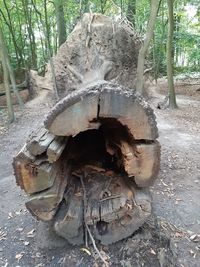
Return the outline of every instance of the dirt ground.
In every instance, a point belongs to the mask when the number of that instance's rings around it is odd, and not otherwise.
[[[153,214],[149,221],[131,237],[108,247],[99,247],[110,266],[135,267],[173,267],[177,266],[184,267],[200,267],[200,117],[200,94],[195,86],[185,86],[177,85],[178,93],[177,97],[179,109],[175,110],[160,110],[156,108],[158,102],[163,99],[166,88],[166,82],[161,80],[157,86],[151,84],[151,95],[150,102],[156,114],[159,132],[159,138],[162,148],[161,168],[159,176],[151,190],[153,198]],[[8,127],[5,124],[6,117],[4,110],[0,110],[0,267],[7,266],[15,267],[68,266],[79,266],[83,267],[94,266],[103,266],[93,251],[92,257],[80,247],[73,247],[67,244],[65,240],[55,237],[49,224],[36,221],[25,208],[25,194],[16,186],[12,166],[12,158],[22,146],[33,128],[40,124],[52,104],[48,104],[43,91],[40,97],[28,102],[21,112],[16,106],[16,121]]]

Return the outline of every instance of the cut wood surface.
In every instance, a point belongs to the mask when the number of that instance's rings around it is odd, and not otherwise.
[[[56,167],[51,164],[47,162],[42,162],[42,163],[38,165],[33,163],[27,163],[19,159],[15,159],[14,163],[15,169],[15,174],[17,178],[17,182],[21,187],[23,189],[27,192],[25,193],[31,194],[44,190],[52,186],[54,182],[56,174]]]
[[[46,189],[52,186],[54,182],[58,166],[57,167],[57,163],[53,164],[49,163],[47,158],[45,155],[37,157],[33,156],[30,152],[27,147],[27,145],[24,145],[24,146],[16,156],[14,159],[13,164],[14,169],[17,183],[21,188],[25,190],[26,193],[30,194],[38,192]]]
[[[106,82],[98,82],[98,83],[91,85],[86,88],[68,96],[59,102],[49,113],[44,123],[46,128],[54,135],[63,136],[76,136],[79,132],[91,129],[96,129],[100,125],[93,123],[95,122],[99,123],[101,119],[108,118],[113,118],[119,121],[123,125],[127,126],[134,139],[139,140],[143,139],[146,140],[155,140],[158,136],[155,117],[151,108],[140,96],[136,95],[134,91],[128,91],[124,88],[117,85]]]

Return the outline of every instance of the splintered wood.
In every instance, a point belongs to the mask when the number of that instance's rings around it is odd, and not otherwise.
[[[135,78],[138,49],[138,43],[133,32],[119,25],[109,18],[99,14],[90,14],[85,14],[68,39],[61,47],[53,60],[58,93],[59,97],[63,97],[48,113],[42,126],[33,132],[21,150],[14,158],[13,164],[17,183],[29,196],[26,205],[27,209],[39,220],[52,222],[55,232],[66,239],[72,244],[82,244],[90,240],[98,254],[95,240],[105,245],[111,244],[129,236],[145,222],[151,213],[151,198],[149,194],[149,187],[157,176],[160,163],[160,146],[157,140],[158,132],[155,117],[152,109],[144,99],[134,91]]]
[[[14,158],[13,164],[17,183],[20,187],[26,191],[26,193],[31,194],[42,191],[49,188],[53,186],[58,170],[59,172],[60,164],[59,159],[61,155],[67,144],[67,138],[60,137],[56,137],[48,132],[43,126],[38,130],[34,131],[31,135],[29,139],[20,152]]]

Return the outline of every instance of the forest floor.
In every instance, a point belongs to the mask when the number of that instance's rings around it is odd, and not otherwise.
[[[177,97],[179,109],[175,110],[162,110],[156,109],[156,104],[163,99],[166,88],[166,81],[159,81],[158,86],[151,85],[151,95],[150,102],[156,114],[162,151],[161,158],[161,168],[159,176],[151,190],[153,197],[153,214],[149,221],[131,237],[108,247],[101,247],[111,266],[136,267],[173,267],[177,266],[184,267],[200,267],[200,117],[200,93],[195,86],[185,86],[177,85]],[[16,106],[16,121],[6,128],[4,111],[0,109],[0,213],[0,267],[7,266],[15,267],[70,266],[79,266],[83,267],[102,266],[100,260],[90,256],[80,247],[70,247],[65,240],[55,237],[54,233],[49,228],[49,224],[38,222],[33,218],[25,208],[25,194],[16,186],[12,166],[12,159],[22,146],[30,133],[43,119],[50,106],[46,104],[45,91],[39,97],[26,103],[25,107],[21,112]]]

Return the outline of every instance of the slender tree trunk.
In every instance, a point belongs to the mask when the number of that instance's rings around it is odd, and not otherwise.
[[[6,51],[5,50],[4,51],[5,47],[3,36],[1,28],[0,31],[0,55],[2,62],[3,71],[4,83],[6,94],[7,107],[8,111],[9,121],[11,124],[14,120],[14,113],[11,96],[10,86],[9,77],[9,73],[7,68],[7,64],[5,54]]]
[[[52,51],[50,39],[50,26],[48,20],[47,2],[47,0],[45,0],[43,1],[44,5],[44,23],[45,21],[44,27],[46,42],[47,55],[48,53],[50,58],[52,55]]]
[[[37,69],[37,61],[36,46],[34,33],[32,27],[31,11],[30,10],[28,5],[28,1],[26,0],[22,0],[22,3],[25,17],[27,26],[28,35],[30,44],[31,54],[31,58],[32,64],[31,64],[34,69]]]
[[[3,56],[5,60],[6,64],[6,69],[9,75],[13,91],[16,96],[20,107],[23,107],[24,104],[22,99],[19,93],[16,83],[14,74],[10,61],[8,53],[7,48],[4,42],[3,33],[1,29],[0,28],[1,34],[1,38],[2,40],[1,45],[3,53]]]
[[[60,47],[65,41],[66,39],[66,23],[64,15],[63,4],[63,0],[54,0],[55,7],[56,13],[57,30],[58,32],[58,43]]]
[[[21,54],[21,58],[22,66],[26,67],[24,66],[26,66],[25,60],[24,49],[25,45],[25,41],[23,37],[22,30],[22,24],[20,10],[18,6],[18,0],[15,0],[15,6],[17,10],[17,16],[18,20],[19,32],[21,45],[21,49],[22,53]]]
[[[136,0],[130,0],[128,1],[127,12],[127,18],[133,25],[134,26],[135,26],[135,22],[136,6]]]
[[[59,99],[58,94],[56,80],[55,75],[55,71],[52,58],[52,54],[50,42],[49,33],[48,21],[47,14],[47,1],[45,0],[44,1],[45,20],[45,23],[44,23],[41,12],[38,10],[34,1],[35,0],[32,0],[32,3],[35,11],[39,16],[41,25],[42,25],[45,38],[46,38],[47,52],[48,58],[49,60],[52,77],[53,88],[56,100],[58,100]]]
[[[6,58],[7,68],[9,72],[10,79],[13,91],[16,96],[20,107],[22,108],[24,105],[23,101],[19,93],[16,83],[14,74],[9,58],[7,53],[7,49],[5,47],[4,57]]]
[[[159,75],[159,71],[163,58],[163,47],[165,47],[164,40],[166,32],[166,27],[168,23],[168,18],[166,21],[165,18],[164,7],[164,3],[162,0],[161,14],[162,34],[161,33],[159,44],[157,44],[159,49],[158,50],[157,54],[155,55],[156,57],[156,64],[155,66],[154,77],[157,85],[157,80]]]
[[[174,88],[173,69],[173,32],[174,28],[173,11],[173,0],[167,0],[168,10],[168,14],[169,20],[168,29],[167,48],[167,78],[168,82],[169,98],[169,107],[173,109],[177,108],[175,91]]]
[[[3,19],[4,17],[4,20],[8,27],[12,38],[12,40],[14,47],[17,61],[18,67],[20,67],[20,63],[22,58],[23,58],[21,50],[17,44],[17,42],[15,34],[13,27],[12,21],[8,6],[7,7],[7,3],[6,0],[3,0],[3,1],[6,11],[8,19],[8,21],[2,11],[0,9]]]
[[[144,81],[143,77],[144,71],[145,58],[147,54],[151,39],[153,35],[154,28],[157,14],[158,10],[159,0],[151,0],[151,9],[150,16],[145,37],[144,42],[139,52],[137,68],[137,73],[136,78],[137,76],[136,85],[136,89],[139,93],[143,94],[144,92]]]

